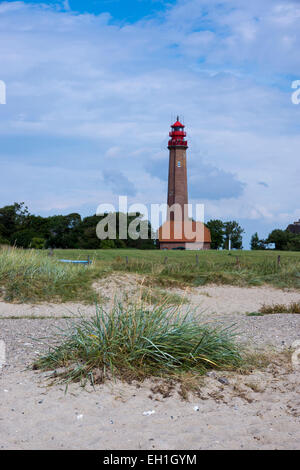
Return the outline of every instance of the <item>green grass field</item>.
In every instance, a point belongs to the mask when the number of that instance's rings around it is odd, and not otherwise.
[[[92,283],[98,279],[106,277],[114,273],[135,273],[143,275],[144,281],[143,285],[150,287],[173,287],[200,286],[210,283],[243,286],[258,286],[266,284],[281,288],[286,287],[300,289],[300,252],[248,251],[193,251],[125,250],[118,249],[100,250],[54,250],[54,256],[49,258],[47,250],[27,250],[11,248],[0,250],[0,292],[3,300],[13,302],[56,301],[81,301],[89,303],[101,300],[96,294],[92,287]],[[92,264],[88,266],[67,264],[61,263],[59,259],[85,260],[89,256]],[[276,262],[279,254],[281,258],[280,265]]]
[[[96,266],[101,266],[104,271],[128,271],[148,275],[148,281],[161,286],[181,285],[203,285],[208,283],[227,284],[245,286],[269,284],[279,287],[287,287],[300,288],[300,252],[258,251],[218,251],[214,250],[204,251],[188,251],[172,250],[168,251],[152,250],[119,250],[55,250],[55,258],[85,259],[89,256]],[[278,265],[278,258],[280,254],[280,265]]]
[[[267,250],[266,251],[260,250],[253,251],[247,250],[233,250],[230,252],[226,250],[205,250],[201,251],[183,250],[148,250],[126,249],[104,249],[100,250],[64,249],[55,249],[54,254],[55,258],[78,259],[86,260],[88,255],[93,260],[112,262],[117,257],[124,257],[124,261],[127,255],[130,260],[140,260],[155,263],[162,263],[167,256],[169,263],[187,263],[191,264],[195,263],[197,254],[199,258],[199,261],[208,262],[222,266],[227,264],[230,256],[233,263],[237,255],[243,263],[255,264],[267,261],[271,261],[276,262],[279,254],[282,261],[292,264],[296,262],[300,263],[300,252],[279,251]]]

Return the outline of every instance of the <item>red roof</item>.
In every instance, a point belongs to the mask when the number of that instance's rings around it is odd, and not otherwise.
[[[186,127],[182,124],[181,124],[178,120],[170,127]]]

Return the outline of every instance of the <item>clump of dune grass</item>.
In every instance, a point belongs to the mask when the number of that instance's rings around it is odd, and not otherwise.
[[[242,360],[238,346],[234,342],[234,332],[232,327],[223,327],[203,324],[191,313],[181,314],[180,309],[163,304],[155,306],[151,309],[141,301],[131,305],[126,305],[116,301],[107,313],[101,306],[97,306],[95,314],[92,318],[82,318],[77,321],[70,321],[66,330],[59,330],[54,339],[55,345],[50,348],[48,353],[42,356],[35,362],[34,367],[44,370],[55,370],[55,379],[64,382],[79,381],[84,385],[89,379],[93,383],[101,382],[108,378],[114,377],[129,381],[153,376],[167,378],[189,373],[203,374],[208,368],[216,368],[232,370],[241,366]]]
[[[172,292],[168,292],[157,288],[151,289],[143,288],[141,292],[141,297],[144,302],[151,304],[159,304],[163,303],[167,305],[175,305],[179,306],[183,304],[188,304],[189,302],[186,296],[182,295]]]
[[[262,314],[286,313],[290,313],[299,314],[300,312],[300,302],[293,302],[288,305],[280,304],[273,304],[271,305],[263,304],[259,311]]]
[[[91,265],[88,267],[62,263],[58,260],[47,256],[46,251],[28,250],[13,248],[0,250],[0,277],[1,291],[3,300],[13,302],[33,302],[45,300],[52,301],[66,301],[75,299],[85,301],[95,302],[95,293],[92,289],[90,279],[93,274]]]

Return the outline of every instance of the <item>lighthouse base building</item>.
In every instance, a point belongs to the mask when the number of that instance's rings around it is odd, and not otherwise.
[[[210,249],[211,241],[210,230],[201,222],[189,221],[185,223],[183,222],[166,221],[159,229],[159,245],[160,249],[174,249],[197,250],[206,250]]]
[[[159,245],[160,249],[174,249],[205,250],[210,249],[211,238],[209,229],[201,222],[189,219],[187,212],[188,198],[186,156],[187,142],[185,139],[184,125],[181,124],[178,117],[176,122],[171,126],[170,139],[168,143],[169,156],[168,193],[167,206],[168,204],[167,220],[159,229],[158,235]]]

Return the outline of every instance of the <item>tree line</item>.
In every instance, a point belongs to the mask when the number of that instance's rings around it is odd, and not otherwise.
[[[31,214],[25,204],[21,202],[0,208],[0,244],[14,245],[18,247],[39,249],[46,248],[92,249],[111,248],[126,248],[155,249],[158,245],[155,241],[150,221],[142,221],[142,214],[127,214],[127,229],[133,220],[139,218],[142,223],[147,224],[149,239],[132,239],[100,240],[96,234],[96,226],[107,214],[90,216],[82,218],[80,214],[76,213],[44,217]],[[224,222],[220,220],[210,220],[206,225],[210,229],[212,241],[211,249],[229,248],[229,235],[231,238],[231,248],[242,249],[242,235],[244,231],[236,221]],[[124,214],[116,213],[116,232],[118,237],[120,219]]]
[[[57,215],[46,217],[31,215],[23,202],[0,208],[0,244],[5,244],[14,245],[18,247],[42,249],[43,248],[95,249],[108,248],[131,248],[150,249],[155,248],[150,221],[142,221],[142,214],[127,214],[127,228],[131,222],[137,218],[144,224],[148,225],[149,239],[144,240],[139,238],[135,240],[131,239],[101,240],[97,237],[96,230],[97,224],[108,214],[98,215],[94,215],[82,218],[80,214],[76,213],[72,213],[67,215]],[[116,213],[116,232],[119,233],[118,227],[121,216],[125,214]]]

